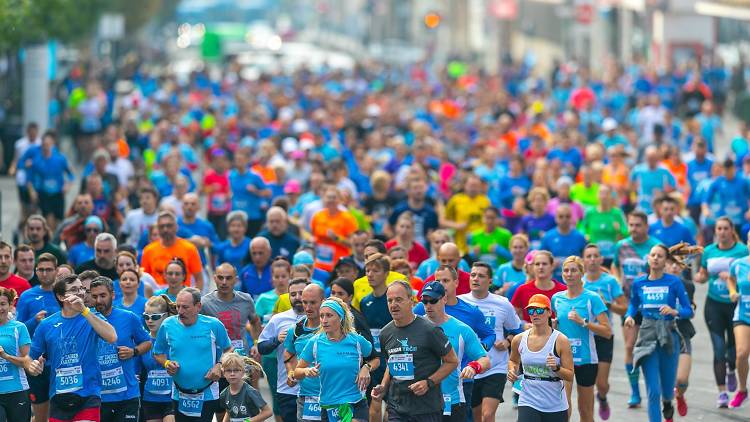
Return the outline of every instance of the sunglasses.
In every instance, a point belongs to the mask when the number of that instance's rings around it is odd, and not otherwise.
[[[528,315],[531,316],[535,314],[538,315],[542,315],[547,310],[544,308],[529,308],[526,310]]]
[[[157,321],[163,318],[166,313],[157,313],[151,314],[145,313],[144,312],[143,317],[145,321]]]
[[[434,299],[426,297],[424,297],[421,299],[421,303],[426,305],[428,304],[432,305],[436,304],[441,300],[439,299]]]

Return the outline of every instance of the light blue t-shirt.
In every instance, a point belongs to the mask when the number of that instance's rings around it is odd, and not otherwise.
[[[434,273],[440,265],[438,261],[435,257],[431,257],[426,260],[421,262],[415,274],[420,279],[424,280],[434,274]],[[466,262],[462,258],[459,262],[458,269],[462,271],[469,272],[470,268]]]
[[[320,365],[320,405],[325,406],[360,402],[364,397],[364,392],[359,390],[356,381],[363,357],[369,356],[372,351],[372,344],[359,334],[351,333],[339,341],[330,341],[325,333],[315,335],[309,340],[300,357],[311,364],[314,362]]]
[[[101,339],[97,343],[97,355],[101,376],[101,402],[117,402],[132,399],[140,396],[139,383],[136,377],[136,367],[137,359],[133,358],[122,360],[118,357],[118,346],[133,348],[139,344],[150,340],[150,336],[146,331],[140,318],[133,313],[122,309],[113,307],[111,312],[107,319],[114,328],[117,334],[117,344],[110,344]]]
[[[568,257],[573,255],[580,256],[587,242],[584,236],[577,229],[572,229],[569,233],[564,235],[559,232],[558,227],[546,232],[542,239],[540,249],[550,251],[559,262],[554,271],[553,278],[557,280],[561,280],[562,271],[561,266],[563,261]]]
[[[600,277],[596,280],[589,280],[586,274],[583,275],[584,288],[598,294],[603,300],[605,304],[610,304],[614,302],[616,298],[624,295],[624,293],[616,278],[607,273],[601,273]],[[611,311],[607,308],[607,314],[611,324],[612,324]]]
[[[0,345],[9,356],[19,356],[19,351],[21,347],[31,344],[31,340],[26,326],[21,322],[15,320],[11,320],[0,326]],[[29,386],[25,371],[7,360],[0,358],[0,394],[10,393],[28,390]]]
[[[737,259],[731,264],[730,271],[731,276],[737,281],[737,290],[740,296],[740,297],[736,306],[733,320],[736,322],[743,322],[750,325],[750,261],[747,259]]]
[[[178,316],[168,317],[162,324],[157,334],[157,339],[153,346],[154,354],[167,354],[171,360],[177,362],[180,366],[179,370],[173,377],[173,381],[178,384],[184,389],[203,389],[208,382],[204,377],[207,372],[217,363],[223,351],[231,348],[231,343],[225,327],[217,318],[199,314],[194,324],[190,326],[183,325]],[[211,387],[204,390],[203,401],[209,401],[219,398],[218,383],[214,382]],[[172,399],[179,400],[178,389],[174,389]]]
[[[714,243],[706,247],[701,258],[701,267],[707,271],[709,277],[708,282],[708,298],[723,303],[731,303],[728,288],[725,280],[721,279],[718,275],[722,272],[729,272],[731,264],[739,258],[748,256],[748,250],[747,246],[737,241],[732,248],[725,250],[719,249],[718,245]]]
[[[595,292],[584,289],[578,297],[570,298],[567,291],[555,293],[552,297],[551,302],[552,310],[557,316],[559,330],[569,338],[574,365],[597,364],[598,360],[593,331],[578,324],[567,318],[570,311],[575,310],[581,318],[587,319],[591,322],[595,322],[598,315],[608,312],[606,306],[600,296]]]
[[[451,406],[466,402],[464,395],[462,383],[459,377],[462,369],[463,361],[471,362],[486,356],[486,352],[479,340],[476,334],[470,327],[452,316],[449,316],[448,320],[439,326],[443,331],[450,342],[457,356],[460,363],[458,367],[447,376],[441,383],[441,389],[445,403],[444,410],[444,414],[449,410]]]
[[[637,182],[637,207],[648,213],[652,213],[652,203],[657,194],[663,192],[667,187],[676,188],[676,181],[674,177],[666,168],[660,167],[653,169],[649,169],[645,163],[636,166],[630,176],[631,182]]]
[[[253,185],[258,190],[264,190],[266,186],[261,177],[257,174],[251,171],[240,174],[236,169],[232,169],[229,174],[229,181],[232,192],[232,210],[241,210],[246,212],[249,220],[258,220],[263,218],[262,208],[263,200],[260,196],[247,190],[248,185]]]
[[[526,275],[523,269],[515,269],[512,262],[507,262],[499,266],[493,277],[493,285],[500,287],[504,286],[506,284],[516,284],[526,282]]]
[[[311,338],[315,336],[318,329],[318,327],[311,329],[305,326],[306,322],[306,316],[302,321],[304,333],[295,338],[294,333],[297,325],[293,325],[288,329],[284,344],[284,349],[288,352],[299,357],[301,355]],[[318,397],[320,394],[320,380],[317,378],[309,378],[305,377],[299,384],[298,396],[309,397]]]

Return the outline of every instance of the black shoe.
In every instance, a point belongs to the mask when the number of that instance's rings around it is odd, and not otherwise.
[[[664,419],[667,420],[672,420],[673,418],[674,412],[674,408],[671,401],[663,401],[663,407],[662,411]]]

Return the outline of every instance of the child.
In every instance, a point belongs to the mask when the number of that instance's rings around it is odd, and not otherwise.
[[[244,422],[261,422],[273,416],[271,409],[262,398],[259,392],[248,383],[262,374],[261,366],[254,360],[232,352],[224,355],[221,360],[223,374],[229,385],[220,393],[220,406],[224,413],[223,422],[242,420]]]

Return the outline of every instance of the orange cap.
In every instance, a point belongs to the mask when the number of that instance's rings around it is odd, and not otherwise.
[[[535,308],[551,309],[551,303],[549,298],[543,294],[534,294],[530,299],[528,304],[526,308],[534,307]]]

